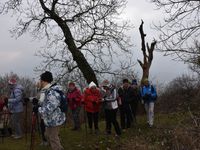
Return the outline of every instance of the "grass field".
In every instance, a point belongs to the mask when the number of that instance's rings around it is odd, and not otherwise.
[[[174,135],[174,129],[179,127],[184,121],[188,122],[189,114],[185,113],[177,113],[173,114],[162,114],[156,115],[155,120],[155,127],[151,129],[146,126],[146,120],[145,116],[139,116],[137,125],[134,126],[128,130],[124,131],[121,138],[115,138],[113,130],[113,135],[107,136],[104,131],[105,129],[105,122],[103,121],[100,122],[100,129],[101,131],[99,135],[94,135],[86,134],[85,126],[83,123],[81,131],[71,131],[69,126],[62,127],[60,134],[61,140],[62,140],[62,144],[66,150],[92,150],[96,149],[105,150],[120,150],[118,149],[125,150],[160,150],[171,149],[172,140]],[[30,150],[30,135],[28,135],[28,141],[25,137],[19,140],[15,140],[10,137],[4,138],[4,141],[0,142],[0,150]],[[38,133],[36,133],[35,143],[34,150],[48,150],[51,148],[43,146],[39,146],[41,141]]]

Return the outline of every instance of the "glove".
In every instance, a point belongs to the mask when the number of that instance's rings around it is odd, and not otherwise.
[[[39,106],[37,105],[36,104],[33,108],[33,112],[37,114],[38,112],[38,110]]]
[[[32,103],[34,105],[38,105],[38,102],[39,100],[35,98],[33,98]]]

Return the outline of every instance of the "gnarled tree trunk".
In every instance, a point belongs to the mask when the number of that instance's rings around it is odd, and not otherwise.
[[[69,28],[67,24],[61,17],[56,14],[54,10],[50,10],[50,9],[46,7],[43,0],[40,0],[40,3],[45,13],[56,22],[63,32],[65,38],[65,42],[68,47],[68,48],[71,53],[73,57],[74,61],[76,61],[78,68],[80,69],[88,84],[93,81],[93,83],[94,81],[97,85],[98,83],[94,70],[93,70],[88,62],[81,51],[79,50],[78,49],[74,41],[73,37]]]
[[[148,79],[149,77],[150,68],[153,60],[153,52],[155,48],[156,42],[157,41],[154,41],[152,42],[150,48],[148,43],[145,44],[145,39],[146,35],[143,30],[143,25],[144,23],[142,19],[142,22],[139,28],[139,30],[141,37],[141,47],[143,48],[141,48],[143,55],[143,62],[140,60],[138,60],[139,63],[143,71],[142,79],[141,80],[142,85],[144,80],[144,79]]]

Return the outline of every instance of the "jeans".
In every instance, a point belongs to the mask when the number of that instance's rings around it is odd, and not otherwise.
[[[111,134],[111,131],[112,123],[114,127],[117,135],[121,135],[121,130],[118,123],[116,116],[117,112],[117,109],[113,109],[109,110],[110,109],[105,109],[105,113],[106,123],[106,130],[108,134]]]
[[[80,120],[79,116],[81,108],[82,107],[77,107],[76,109],[72,110],[73,121],[74,123],[74,128],[79,129],[80,127]]]
[[[93,113],[89,112],[87,112],[88,122],[89,128],[92,129],[94,123],[94,127],[96,131],[97,130],[99,129],[98,124],[98,117],[99,113],[97,112]]]
[[[21,112],[19,113],[13,113],[11,116],[11,121],[12,129],[14,130],[15,136],[22,136],[21,121],[22,117],[22,113]]]
[[[152,126],[154,123],[154,102],[148,102],[150,103],[145,103],[145,108],[147,115],[147,120],[148,124]]]

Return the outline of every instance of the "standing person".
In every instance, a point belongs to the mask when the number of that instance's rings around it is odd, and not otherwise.
[[[103,88],[105,95],[104,93],[103,99],[105,111],[106,125],[106,130],[107,134],[111,134],[111,131],[112,123],[115,129],[116,134],[119,136],[121,135],[121,130],[118,123],[116,116],[117,116],[118,105],[117,96],[117,91],[115,87],[111,84],[110,84],[108,80],[105,80],[102,84]]]
[[[70,82],[68,86],[68,91],[66,95],[69,106],[72,112],[73,120],[74,124],[74,128],[71,130],[75,131],[80,129],[80,117],[81,103],[82,96],[80,91],[76,86],[74,82]]]
[[[133,90],[133,99],[130,103],[131,108],[132,112],[133,119],[133,123],[137,123],[137,121],[136,117],[137,113],[138,103],[140,99],[140,90],[138,86],[137,81],[138,80],[134,79],[133,78],[131,86]]]
[[[59,137],[59,131],[60,127],[65,121],[65,113],[61,111],[61,107],[60,109],[61,103],[61,96],[59,92],[57,91],[61,91],[61,87],[57,85],[52,85],[53,77],[51,72],[50,72],[47,71],[40,75],[41,92],[40,99],[40,105],[41,105],[38,110],[41,116],[41,117],[44,121],[45,127],[46,125],[46,129],[45,133],[48,140],[52,149],[53,150],[64,150],[63,146],[61,144]]]
[[[123,82],[122,88],[121,86],[118,91],[119,97],[121,99],[120,112],[121,127],[123,130],[131,127],[132,115],[130,104],[133,100],[133,90],[128,80],[129,79],[124,79]]]
[[[93,125],[94,123],[95,133],[96,134],[98,134],[99,130],[98,123],[100,107],[101,103],[101,99],[102,99],[100,91],[97,87],[97,85],[93,82],[92,81],[89,85],[89,87],[85,89],[84,94],[83,102],[85,106],[85,109],[87,113],[89,129],[90,129],[90,133],[94,132],[93,131]]]
[[[147,115],[147,122],[150,128],[153,127],[154,121],[154,105],[157,98],[157,93],[155,87],[149,83],[148,79],[145,79],[143,82],[143,84],[141,88],[141,95],[144,102],[145,108]]]
[[[11,113],[11,125],[13,130],[14,135],[12,135],[15,139],[19,139],[22,138],[22,134],[21,122],[23,110],[23,87],[21,85],[17,84],[17,80],[15,78],[11,78],[8,82],[9,83],[10,91],[10,96],[8,100],[8,106],[9,110]]]

